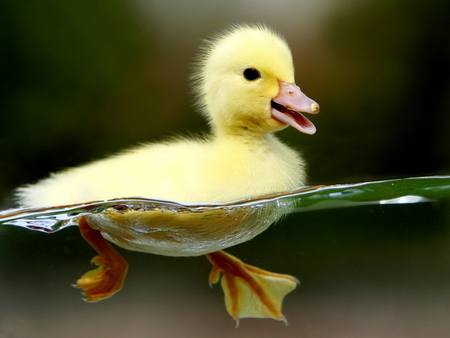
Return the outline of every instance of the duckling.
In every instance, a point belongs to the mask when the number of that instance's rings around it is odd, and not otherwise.
[[[31,207],[66,204],[133,196],[148,196],[155,198],[176,200],[182,202],[223,202],[251,196],[268,194],[292,189],[305,184],[305,164],[300,155],[276,138],[273,133],[290,125],[306,134],[313,134],[316,127],[299,112],[318,113],[318,105],[303,94],[294,83],[294,68],[290,51],[285,41],[278,35],[264,26],[241,26],[225,32],[209,43],[199,61],[194,79],[195,86],[203,114],[208,120],[212,130],[211,134],[203,138],[191,139],[184,138],[169,142],[148,144],[128,150],[108,158],[57,173],[37,183],[18,189],[18,197],[21,205]]]
[[[193,82],[200,110],[209,123],[211,131],[208,136],[193,138],[179,138],[171,141],[147,144],[124,151],[114,156],[56,173],[38,182],[18,189],[17,196],[21,205],[29,207],[72,204],[96,200],[106,200],[120,197],[143,196],[159,199],[175,200],[184,203],[225,202],[248,197],[290,190],[305,184],[305,162],[299,154],[279,140],[274,133],[290,126],[305,134],[315,134],[316,128],[302,113],[315,114],[319,112],[318,104],[306,96],[295,83],[293,60],[287,43],[280,35],[264,25],[241,25],[232,27],[206,43],[196,64]],[[233,256],[220,251],[186,253],[169,246],[161,254],[177,256],[206,254],[214,267],[210,277],[210,283],[218,282],[221,273],[227,309],[233,318],[256,317],[284,320],[281,310],[281,302],[284,296],[295,288],[297,281],[293,276],[275,274],[246,265]],[[120,290],[128,269],[128,264],[104,238],[129,249],[156,253],[150,242],[140,241],[139,248],[124,242],[124,233],[104,226],[97,218],[85,216],[78,219],[81,233],[100,255],[92,261],[100,267],[87,273],[77,282],[77,286],[83,289],[89,301],[101,300]],[[145,226],[151,227],[152,217],[146,217]],[[121,218],[113,224],[125,224],[126,220]],[[267,286],[274,281],[279,286]]]

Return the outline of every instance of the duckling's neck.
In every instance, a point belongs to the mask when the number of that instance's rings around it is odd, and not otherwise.
[[[214,137],[218,140],[233,140],[249,146],[260,146],[266,144],[275,138],[273,137],[272,133],[262,134],[254,131],[246,127],[236,127],[234,128],[213,128],[213,133]]]

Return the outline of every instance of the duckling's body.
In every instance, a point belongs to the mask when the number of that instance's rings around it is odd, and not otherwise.
[[[36,184],[18,189],[19,202],[24,206],[33,207],[69,204],[125,197],[146,197],[175,200],[182,202],[223,202],[256,195],[260,195],[289,190],[305,184],[304,162],[299,154],[278,140],[272,133],[290,124],[301,131],[309,134],[315,131],[314,126],[296,110],[312,113],[319,111],[317,104],[305,96],[295,84],[292,59],[289,48],[283,39],[265,26],[241,26],[228,31],[209,44],[199,62],[197,72],[194,77],[200,105],[212,128],[211,136],[195,139],[180,139],[170,142],[147,144],[105,159],[54,174]]]
[[[249,196],[262,195],[291,189],[303,185],[305,177],[303,163],[298,154],[271,135],[256,138],[253,134],[241,136],[223,136],[219,138],[195,140],[181,140],[165,144],[151,144],[132,149],[115,156],[56,174],[32,186],[21,190],[21,203],[32,207],[69,204],[122,197],[148,197],[174,200],[182,202],[225,202]]]

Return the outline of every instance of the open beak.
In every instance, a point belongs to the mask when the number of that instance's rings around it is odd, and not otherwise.
[[[279,82],[279,93],[271,102],[271,113],[273,118],[283,123],[287,124],[304,133],[311,135],[316,132],[316,128],[313,123],[308,120],[301,112],[305,113],[316,114],[319,112],[319,105],[304,94],[296,84],[290,84],[280,81]]]

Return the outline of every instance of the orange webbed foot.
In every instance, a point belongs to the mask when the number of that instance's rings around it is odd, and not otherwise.
[[[281,312],[282,302],[285,296],[296,288],[298,281],[295,277],[288,275],[272,273],[249,265],[244,263],[235,257],[222,251],[211,253],[206,255],[209,260],[213,265],[209,280],[211,285],[218,282],[222,273],[221,285],[225,295],[225,302],[227,311],[236,321],[238,326],[240,318],[271,318],[288,323]]]
[[[82,289],[86,296],[86,301],[91,302],[95,302],[107,298],[111,296],[122,288],[128,269],[128,263],[103,237],[100,231],[92,229],[82,216],[79,221],[79,226],[81,234],[86,240],[100,255],[93,258],[92,263],[99,267],[87,272],[78,280],[75,286]]]

